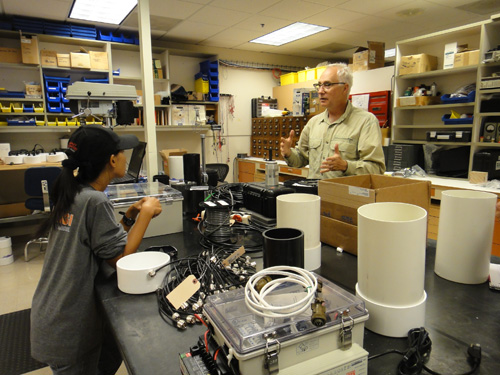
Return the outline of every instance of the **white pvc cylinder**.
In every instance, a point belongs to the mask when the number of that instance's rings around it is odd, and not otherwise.
[[[184,173],[183,156],[169,156],[168,159],[169,176],[171,179],[182,180],[184,179]]]
[[[10,264],[14,262],[14,259],[12,251],[12,244],[11,239],[12,238],[4,236],[0,237],[0,266]]]
[[[318,195],[301,193],[294,193],[290,194],[285,194],[277,196],[276,201],[277,223],[277,228],[295,228],[304,231],[304,268],[307,270],[313,270],[319,268],[321,264],[320,220],[320,205],[321,199]]]
[[[48,163],[49,162],[60,162],[66,159],[67,159],[67,155],[63,152],[55,152],[57,153],[47,155],[46,159]]]
[[[494,226],[495,207],[497,199],[495,194],[483,192],[464,190],[449,190],[442,192],[440,210],[439,227],[436,252],[435,266],[434,270],[437,275],[450,281],[468,284],[478,284],[488,281]]]
[[[366,325],[368,329],[380,334],[393,337],[403,337],[407,335],[409,329],[424,325],[426,295],[424,289],[426,236],[427,228],[427,212],[422,208],[411,204],[392,202],[380,202],[361,206],[358,210],[358,282],[356,286],[356,292],[359,297],[365,300],[366,305],[371,307],[370,318]]]

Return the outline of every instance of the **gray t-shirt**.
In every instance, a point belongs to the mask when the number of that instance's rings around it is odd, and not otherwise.
[[[127,239],[127,234],[122,227],[115,219],[112,205],[104,193],[86,185],[76,197],[68,215],[50,234],[41,277],[33,298],[31,316],[31,344],[32,356],[41,362],[53,364],[67,364],[72,363],[100,344],[101,336],[102,320],[98,313],[94,285],[94,281],[103,259],[111,259],[123,252]]]

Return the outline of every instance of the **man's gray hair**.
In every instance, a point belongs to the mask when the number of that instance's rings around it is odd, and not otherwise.
[[[337,68],[337,75],[340,82],[344,82],[348,84],[349,86],[349,93],[351,89],[353,84],[353,75],[351,70],[346,63],[332,63],[327,66],[327,68],[333,67]]]

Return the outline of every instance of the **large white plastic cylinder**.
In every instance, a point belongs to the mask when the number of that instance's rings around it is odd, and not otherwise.
[[[14,262],[14,259],[12,251],[12,245],[11,238],[9,237],[1,236],[0,239],[0,266],[6,265],[10,264]]]
[[[356,286],[356,294],[365,301],[370,317],[366,324],[366,328],[383,335],[393,337],[405,337],[411,328],[423,326],[425,321],[425,310],[426,294],[424,290],[426,237],[427,225],[427,212],[422,208],[411,204],[392,202],[382,202],[361,206],[358,210],[358,282]]]
[[[169,156],[168,159],[169,175],[170,179],[183,180],[184,178],[184,173],[183,156]]]
[[[295,228],[304,231],[304,268],[307,270],[313,270],[321,267],[320,218],[320,205],[321,199],[318,195],[297,193],[279,195],[276,199],[277,215],[277,228]]]
[[[450,190],[442,192],[440,210],[439,227],[436,251],[436,257],[434,270],[437,275],[450,281],[467,284],[479,284],[487,281],[489,273],[490,260],[494,226],[494,219],[497,196],[491,193],[465,190]]]

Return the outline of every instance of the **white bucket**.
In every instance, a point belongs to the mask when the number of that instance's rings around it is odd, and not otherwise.
[[[14,258],[12,252],[12,245],[11,238],[9,237],[0,237],[0,266],[6,265],[10,264],[14,262]]]
[[[118,260],[117,265],[117,271],[118,287],[122,292],[130,294],[143,294],[156,291],[161,285],[164,278],[169,269],[169,266],[164,266],[170,262],[170,256],[162,252],[146,251],[148,252],[141,252],[128,255]]]

